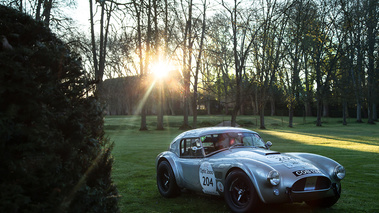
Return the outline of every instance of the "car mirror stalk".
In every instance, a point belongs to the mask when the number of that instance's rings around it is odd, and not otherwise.
[[[272,145],[272,142],[271,141],[267,141],[265,145],[268,150],[269,150]]]

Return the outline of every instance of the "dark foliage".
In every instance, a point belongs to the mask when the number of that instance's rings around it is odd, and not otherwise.
[[[67,47],[40,23],[35,22],[32,18],[0,5],[0,34],[2,43],[0,43],[0,174],[0,212],[118,212],[118,195],[117,190],[111,179],[111,172],[113,160],[111,155],[112,145],[108,139],[104,137],[102,108],[95,98],[89,95],[91,86],[86,79],[78,55],[69,51]]]

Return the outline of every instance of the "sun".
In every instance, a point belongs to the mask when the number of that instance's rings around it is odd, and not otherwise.
[[[151,71],[155,78],[158,79],[162,79],[167,77],[169,73],[172,68],[167,62],[158,62],[160,63],[153,64],[151,67]]]

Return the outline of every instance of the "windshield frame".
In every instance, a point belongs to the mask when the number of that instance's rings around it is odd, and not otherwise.
[[[205,157],[207,157],[215,154],[225,150],[237,148],[262,148],[267,149],[264,141],[259,134],[250,132],[224,132],[226,133],[210,134],[200,137],[201,145],[204,151]],[[251,141],[245,140],[247,139],[251,139]]]

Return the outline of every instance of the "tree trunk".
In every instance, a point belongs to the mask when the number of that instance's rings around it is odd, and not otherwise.
[[[147,32],[146,47],[144,68],[145,68],[143,77],[148,74],[148,69],[150,62],[151,47],[152,35],[152,24],[151,20],[152,16],[151,7],[151,0],[148,1],[147,10]],[[143,101],[142,104],[141,118],[141,122],[140,131],[144,131],[148,130],[146,121],[147,111],[147,105],[145,101]],[[145,83],[147,79],[143,78],[143,85],[148,85]],[[144,93],[146,97],[148,90],[144,88]]]
[[[305,100],[305,116],[312,116],[312,111],[311,107],[312,97],[311,85],[312,81],[309,80],[308,62],[308,58],[307,54],[303,54],[305,70],[305,91],[306,95]]]
[[[137,44],[138,52],[139,64],[140,74],[139,72],[140,79],[138,83],[139,90],[140,94],[144,94],[144,89],[142,89],[145,81],[145,75],[144,70],[145,68],[143,60],[142,45],[142,26],[141,19],[142,9],[143,7],[135,2],[134,5],[135,10],[137,18]],[[140,131],[142,131],[147,130],[146,115],[146,108],[145,103],[142,103],[143,99],[144,98],[140,98],[141,104],[142,104],[141,113],[140,111],[141,116]]]
[[[269,115],[274,116],[275,114],[275,101],[274,97],[272,97],[270,98],[271,108],[271,114]]]
[[[342,115],[343,119],[343,125],[347,125],[347,102],[345,101],[343,101],[343,117]]]
[[[163,123],[163,106],[164,102],[163,95],[163,89],[164,85],[163,82],[158,82],[159,86],[158,90],[159,95],[158,93],[158,110],[157,115],[158,113],[157,120],[157,130],[164,130]]]
[[[323,106],[321,101],[320,98],[320,96],[317,101],[317,115],[316,126],[322,126],[322,120],[321,122],[322,112],[322,106]]]
[[[293,126],[293,119],[294,111],[292,103],[290,103],[289,110],[289,123],[288,127],[292,128]]]
[[[317,115],[316,126],[322,126],[321,118],[322,114],[322,106],[323,106],[322,102],[321,85],[321,74],[320,67],[318,66],[316,66],[316,81],[317,87],[316,91],[317,101]]]
[[[147,115],[146,110],[147,112],[146,107],[146,105],[144,105],[141,111],[141,118],[140,129],[138,130],[143,131],[144,131],[148,130],[147,126],[146,113]]]
[[[51,12],[53,1],[54,0],[45,0],[44,5],[44,11],[42,15],[44,17],[44,21],[43,21],[45,26],[48,27],[49,27],[50,21]]]
[[[174,109],[173,104],[174,101],[172,97],[169,97],[168,104],[169,110],[170,108],[171,115],[175,116],[176,114]]]
[[[210,99],[211,98],[207,97],[207,103],[206,101],[207,105],[207,115],[211,115],[211,104]]]
[[[189,124],[189,112],[190,106],[189,108],[190,102],[190,79],[191,75],[192,43],[192,0],[190,0],[189,4],[189,8],[188,17],[186,25],[184,39],[184,43],[186,44],[184,47],[183,56],[184,86],[184,101],[183,99],[184,104],[183,111],[184,109],[183,116],[183,125],[179,128],[183,130],[191,128]]]
[[[157,121],[157,125],[156,129],[159,130],[164,130],[163,123],[164,109],[163,111],[164,99],[163,93],[164,89],[164,84],[161,80],[160,82],[158,82],[159,87],[158,90],[158,99],[159,97],[158,104]],[[158,61],[160,41],[159,43],[159,37],[158,30],[159,32],[158,25],[158,15],[157,8],[158,10],[157,0],[153,0],[154,16],[154,27],[155,31],[154,35],[155,49],[156,53],[155,55],[156,61]],[[167,41],[167,37],[166,39],[167,33],[167,23],[165,23],[165,30],[164,34],[165,38],[164,37],[165,42]],[[164,60],[166,60],[167,51],[165,43],[164,54],[165,57]],[[167,1],[165,1],[165,7],[167,7]]]
[[[198,78],[201,62],[203,47],[204,40],[205,36],[206,20],[206,0],[205,0],[203,4],[203,15],[202,32],[200,41],[199,52],[196,63],[195,74],[194,79],[194,83],[193,88],[194,86],[193,103],[193,128],[196,128],[197,126],[197,106],[198,100],[197,102],[198,96]]]
[[[323,104],[323,117],[329,117],[330,116],[329,111],[329,106],[327,101],[324,101]]]
[[[260,107],[262,108],[258,109],[260,110],[259,114],[260,112],[260,129],[266,129],[265,125],[264,114],[264,110],[265,106],[264,105]]]
[[[357,57],[356,73],[357,77],[356,81],[354,81],[355,75],[354,71],[355,70],[351,69],[352,76],[354,83],[356,103],[357,107],[357,117],[356,119],[358,123],[362,123],[362,92],[362,86],[364,83],[362,82],[363,64],[364,59],[363,52],[363,45],[361,32],[363,27],[362,27],[361,23],[358,23],[357,30],[356,29],[357,32],[355,36],[356,38],[355,42],[356,48],[357,51],[356,56],[352,53],[350,58],[353,62],[355,56],[356,57]],[[361,9],[360,6],[360,0],[358,0],[356,5],[356,12],[357,16],[359,14]]]
[[[321,94],[322,89],[322,85],[321,80],[322,82],[321,76],[320,59],[320,57],[317,57],[316,62],[316,69],[315,67],[316,75],[316,84],[317,88],[316,88],[317,106],[317,115],[316,126],[322,126],[321,118],[322,116],[322,105],[323,107],[322,100],[322,92]],[[317,56],[319,56],[318,54]]]
[[[92,0],[89,0],[90,12],[90,18],[91,36],[91,40],[92,52],[93,62],[93,66],[95,70],[95,81],[98,81],[97,76],[99,71],[98,70],[97,52],[96,45],[95,37],[94,22],[93,17],[94,19],[93,8],[93,4]]]
[[[41,13],[42,1],[44,0],[39,0],[37,1],[36,12],[35,17],[36,21],[41,21]],[[20,11],[22,11],[22,3],[21,1],[21,6]]]
[[[235,0],[234,3],[234,9],[231,13],[232,26],[233,36],[233,50],[235,69],[236,86],[235,105],[233,109],[231,122],[231,126],[235,127],[236,125],[236,118],[240,109],[241,103],[241,96],[240,98],[241,92],[242,67],[243,65],[241,59],[238,54],[237,37],[237,1]]]
[[[377,4],[377,0],[370,0],[368,4],[367,34],[368,46],[368,59],[367,82],[367,95],[368,117],[368,123],[370,124],[374,124],[373,115],[373,111],[374,113],[373,107],[375,102],[374,98],[375,78],[375,65],[374,67],[375,57],[374,53],[376,41],[376,34],[375,30],[377,25],[376,8]]]
[[[377,106],[375,102],[373,105],[373,110],[372,108],[373,112],[373,119],[374,121],[378,121],[377,108]]]
[[[311,105],[309,101],[306,101],[305,104],[305,116],[312,116],[312,110]]]
[[[357,100],[357,108],[356,106],[357,114],[357,118],[356,122],[358,123],[362,123],[363,122],[362,119],[362,104],[360,100],[361,99]]]

